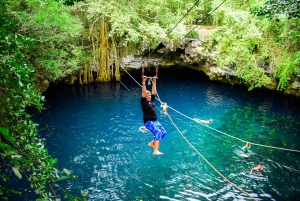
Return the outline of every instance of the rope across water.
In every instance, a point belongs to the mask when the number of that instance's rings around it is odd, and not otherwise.
[[[195,152],[210,166],[215,172],[227,182],[235,188],[248,196],[254,200],[256,200],[255,198],[245,191],[230,181],[214,167],[200,152],[191,144],[178,128],[168,113],[166,113],[168,117],[174,126],[175,127],[182,137]]]
[[[227,182],[235,188],[245,194],[251,198],[251,199],[256,200],[255,198],[245,191],[230,181],[215,168],[199,151],[194,147],[182,133],[178,128],[168,113],[166,113],[171,122],[182,137],[193,150],[210,166],[215,172]],[[246,141],[228,134],[211,127],[206,124],[198,122],[194,119],[180,112],[168,105],[168,109],[169,108],[175,112],[187,118],[204,126],[210,129],[225,135],[227,136],[243,142],[248,142]],[[276,149],[288,151],[300,152],[299,150],[296,150],[283,148],[271,146],[263,145],[255,143],[250,143],[253,145],[259,146]],[[141,85],[129,74],[125,68],[123,68],[128,75],[141,87]],[[157,91],[157,95],[156,99],[161,103],[161,105],[165,103],[160,99],[158,92]],[[299,171],[283,165],[282,166],[292,170]],[[274,161],[272,161],[278,164],[280,164]],[[150,80],[152,81],[152,76]],[[267,159],[271,161],[273,160]]]
[[[221,131],[211,127],[206,124],[205,124],[198,122],[192,118],[180,112],[169,106],[169,108],[181,115],[189,119],[205,126],[210,129],[225,135],[227,136],[243,142],[249,142],[239,138],[233,136]],[[300,152],[299,150],[296,150],[283,148],[272,146],[264,145],[251,142],[250,143],[253,145],[269,148],[271,148],[281,150],[295,152]]]

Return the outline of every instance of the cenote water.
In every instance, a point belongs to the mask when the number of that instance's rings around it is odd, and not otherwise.
[[[167,138],[161,142],[160,151],[166,153],[162,156],[153,156],[152,151],[147,145],[152,139],[151,133],[138,131],[143,124],[140,102],[141,88],[131,77],[123,76],[122,83],[97,83],[84,86],[72,86],[66,85],[52,86],[45,94],[47,101],[43,113],[34,115],[34,120],[40,124],[40,137],[45,140],[49,153],[54,157],[59,159],[58,169],[66,168],[76,175],[78,179],[62,182],[61,186],[67,188],[75,195],[80,195],[80,191],[88,191],[86,200],[122,200],[126,201],[183,200],[252,200],[249,196],[238,190],[216,173],[199,154],[206,158],[209,163],[230,181],[258,200],[299,200],[300,192],[300,153],[266,147],[271,146],[300,151],[300,113],[299,100],[288,99],[276,94],[263,91],[255,91],[249,92],[244,88],[213,82],[196,72],[187,72],[195,76],[187,77],[181,72],[168,71],[174,76],[162,72],[157,82],[158,97],[170,106],[168,113],[172,120],[162,112],[159,101],[156,100],[158,119],[167,131]],[[260,144],[265,146],[252,145],[249,157],[243,157],[240,150],[244,143],[238,139]],[[208,128],[191,120],[193,118],[214,119]],[[249,173],[251,168],[256,167],[258,162],[263,164],[264,172]],[[134,78],[141,84],[140,74],[133,74]],[[31,200],[29,195],[24,196],[19,199]],[[191,146],[195,147],[196,151]]]

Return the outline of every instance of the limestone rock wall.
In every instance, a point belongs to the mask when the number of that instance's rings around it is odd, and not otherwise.
[[[173,66],[180,66],[197,70],[202,71],[212,80],[230,84],[235,85],[243,85],[247,86],[242,80],[237,77],[235,71],[229,68],[223,66],[221,67],[216,64],[215,60],[216,56],[213,52],[209,52],[204,48],[203,44],[207,38],[211,36],[216,29],[209,27],[205,27],[201,26],[201,29],[198,30],[198,39],[187,39],[179,44],[175,45],[163,43],[152,53],[149,59],[149,52],[145,51],[139,51],[139,53],[135,54],[128,55],[122,58],[121,69],[125,68],[130,71],[130,69],[138,69],[142,67],[155,66],[155,62],[159,61],[158,62],[160,67],[166,68],[170,68]],[[286,90],[281,93],[294,96],[300,97],[300,83],[297,81],[293,81],[291,85]],[[273,77],[273,71],[267,70],[267,73],[270,78],[272,78],[272,82],[268,84],[265,88],[267,89],[276,91],[278,83]]]

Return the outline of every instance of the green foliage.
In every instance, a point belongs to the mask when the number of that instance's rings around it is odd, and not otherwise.
[[[242,79],[246,85],[250,87],[248,88],[249,92],[251,90],[254,88],[260,88],[264,86],[270,82],[270,78],[266,75],[265,74],[264,69],[256,67],[255,62],[254,62],[250,60],[248,63],[242,63],[238,65],[237,64],[236,72],[237,76]]]
[[[11,10],[17,1],[10,1],[11,4],[7,4],[6,11],[10,12],[0,14],[0,71],[0,120],[0,155],[3,165],[9,169],[20,179],[25,176],[36,193],[48,200],[52,200],[57,199],[48,190],[48,185],[57,181],[61,178],[71,177],[65,173],[68,171],[60,172],[56,169],[57,159],[52,158],[48,153],[43,141],[37,136],[38,125],[31,120],[31,115],[26,112],[27,107],[35,107],[38,111],[42,110],[44,98],[41,93],[37,92],[35,86],[35,69],[29,61],[32,61],[30,57],[30,52],[37,44],[37,40],[20,34],[19,26],[19,22],[21,15],[16,16],[16,13]],[[1,185],[0,190],[1,196],[4,200],[8,200],[11,193],[19,193],[11,189],[8,189],[5,185]],[[5,182],[9,180],[9,176],[5,173],[1,171],[0,176],[0,181]],[[33,5],[39,1],[26,1]]]
[[[298,80],[298,76],[299,66],[296,61],[298,57],[296,52],[299,52],[300,40],[299,19],[289,19],[284,15],[278,15],[276,20],[268,20],[254,15],[250,15],[247,11],[238,10],[233,7],[229,8],[224,6],[217,11],[214,18],[218,20],[218,15],[224,14],[222,20],[217,22],[222,24],[222,27],[219,27],[220,31],[215,33],[213,37],[213,41],[208,48],[212,51],[216,50],[217,56],[217,64],[220,66],[234,69],[237,75],[242,81],[248,85],[250,90],[256,87],[264,87],[274,78],[278,80],[278,85],[277,89],[282,91],[288,88],[292,80]],[[260,1],[248,1],[250,7],[255,7],[260,6]],[[239,4],[237,1],[235,4]]]
[[[80,68],[80,63],[83,59],[82,53],[83,49],[80,45],[80,41],[81,31],[83,27],[78,19],[71,15],[71,7],[67,7],[56,1],[48,0],[42,2],[38,0],[32,0],[24,2],[15,2],[8,7],[7,8],[10,13],[14,15],[18,22],[17,26],[20,27],[17,34],[33,39],[35,43],[27,51],[25,55],[27,61],[36,69],[35,74],[36,79],[53,81],[60,78],[68,75]],[[26,7],[24,12],[24,6]]]
[[[295,72],[298,73],[300,72],[300,51],[298,51],[295,55],[295,61],[294,59],[295,63]]]
[[[243,12],[235,12],[227,13],[226,17],[223,20],[224,25],[221,31],[215,33],[213,37],[215,42],[217,43],[216,49],[217,57],[217,62],[219,66],[224,67],[231,68],[235,70],[238,77],[250,88],[247,89],[251,90],[254,88],[265,86],[271,80],[265,73],[264,69],[257,66],[255,61],[259,61],[263,58],[259,56],[262,51],[262,46],[261,42],[262,38],[262,33],[256,25],[256,20],[250,16],[247,12]]]
[[[214,24],[213,23],[213,19],[210,15],[209,17],[208,14],[212,9],[212,7],[213,1],[207,0],[202,0],[197,3],[196,7],[194,7],[192,12],[190,15],[193,19],[193,24],[210,25]],[[207,17],[204,21],[202,20],[206,17]]]
[[[0,78],[0,156],[5,166],[19,178],[26,177],[37,194],[41,196],[38,200],[54,200],[53,194],[47,190],[56,187],[61,189],[68,200],[80,200],[64,190],[56,182],[73,178],[69,170],[57,171],[56,166],[58,160],[50,157],[43,141],[37,137],[38,125],[33,122],[30,115],[26,111],[26,107],[34,107],[42,111],[44,97],[38,92],[36,83],[40,83],[45,80],[53,81],[71,74],[81,68],[80,64],[90,59],[84,57],[90,47],[82,47],[83,41],[89,42],[91,33],[100,33],[91,29],[100,30],[98,20],[104,17],[107,21],[106,28],[109,32],[109,37],[125,42],[121,45],[129,47],[140,45],[151,47],[156,47],[163,39],[171,43],[179,40],[188,33],[188,27],[196,23],[219,5],[220,1],[201,0],[185,18],[178,23],[188,10],[195,4],[195,0],[116,0],[112,1],[102,0],[66,0],[62,1],[44,0],[0,0]],[[222,67],[233,69],[241,80],[249,86],[249,90],[258,87],[264,87],[270,80],[265,70],[279,81],[278,90],[285,90],[289,85],[292,79],[299,77],[300,60],[299,41],[299,1],[268,0],[264,7],[260,7],[260,1],[252,0],[241,1],[227,2],[202,24],[217,25],[223,25],[213,37],[213,42],[210,50],[215,51],[217,58],[217,64]],[[277,20],[269,21],[252,16],[245,10],[253,6],[252,12],[261,15],[267,15],[270,20],[275,16]],[[9,195],[17,192],[0,185],[0,192],[7,201]],[[0,171],[0,180],[6,182],[10,178],[4,173]],[[198,34],[193,30],[187,37],[197,38]],[[84,28],[77,16],[86,20]],[[293,19],[288,20],[282,13]],[[274,67],[273,71],[267,68]]]
[[[44,186],[46,177],[58,171],[52,166],[48,166],[47,161],[50,158],[44,148],[43,142],[36,138],[37,132],[37,127],[35,123],[30,120],[28,115],[25,111],[27,106],[35,106],[40,110],[42,107],[42,98],[41,94],[35,92],[33,83],[30,79],[29,75],[34,72],[33,68],[25,63],[22,50],[30,46],[30,39],[6,32],[6,30],[1,29],[0,35],[1,39],[0,43],[2,48],[0,60],[2,68],[0,69],[1,81],[0,79],[1,93],[0,101],[1,105],[0,113],[1,123],[1,157],[7,166],[10,166],[17,177],[22,178],[20,171],[24,171],[32,173],[32,175],[38,175],[41,177],[32,176],[28,179],[31,181],[31,185],[36,188]],[[7,18],[3,17],[1,21],[5,25],[9,26],[11,22]],[[40,157],[41,162],[37,161]],[[2,175],[2,179],[6,178]]]
[[[194,30],[190,32],[189,33],[189,34],[185,37],[190,38],[196,39],[198,36],[198,32]]]
[[[278,81],[277,90],[283,91],[288,88],[291,82],[298,79],[299,67],[299,63],[297,63],[298,54],[300,41],[299,38],[299,19],[293,19],[287,20],[287,18],[282,18],[276,20],[270,21],[264,25],[263,29],[262,29],[265,33],[264,41],[265,47],[265,51],[268,52],[270,65],[274,66],[274,76]]]
[[[74,6],[74,9],[78,10],[86,14],[89,21],[95,26],[97,26],[94,22],[98,21],[100,16],[106,18],[109,23],[109,36],[120,39],[122,38],[123,43],[122,45],[127,46],[131,44],[146,44],[154,49],[164,38],[167,42],[172,41],[177,41],[188,33],[185,27],[186,24],[194,19],[192,16],[188,15],[177,25],[177,24],[186,13],[187,9],[193,6],[195,2],[190,0],[188,1],[178,0],[174,1],[166,0],[153,0],[141,1],[137,0],[129,1],[112,1],[98,0],[94,1],[88,0],[83,3],[79,3]]]
[[[298,0],[267,0],[263,6],[261,7],[254,7],[250,9],[250,12],[257,15],[262,16],[267,16],[265,17],[271,20],[271,19],[276,18],[280,15],[286,15],[289,19],[294,18],[300,18],[300,1]]]
[[[285,54],[281,55],[283,56],[277,59],[279,60],[275,73],[275,77],[279,79],[279,83],[277,87],[278,90],[283,90],[287,88],[291,81],[293,76],[298,76],[300,72],[300,61],[299,63],[300,56],[300,52],[298,52],[295,54],[295,58],[291,58],[289,55]]]
[[[292,44],[296,44],[299,43],[300,39],[299,41],[300,37],[300,31],[298,30],[291,30],[289,33],[289,38],[291,39],[292,43]]]

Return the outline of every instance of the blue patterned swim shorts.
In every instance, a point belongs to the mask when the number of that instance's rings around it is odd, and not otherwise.
[[[159,140],[163,140],[166,136],[166,132],[164,128],[162,126],[158,121],[148,121],[145,123],[145,127],[152,132],[153,136],[153,140],[155,141]]]

